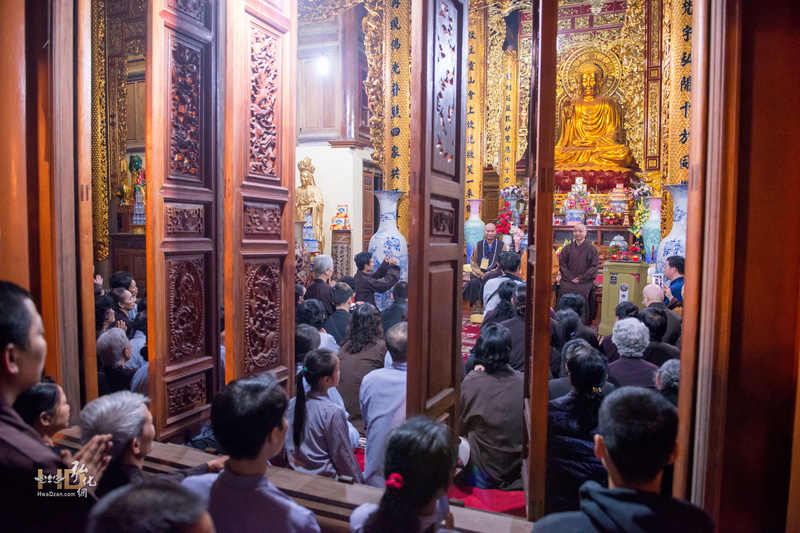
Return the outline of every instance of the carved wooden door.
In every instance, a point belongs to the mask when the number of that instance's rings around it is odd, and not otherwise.
[[[217,246],[219,241],[218,200],[220,195],[215,148],[217,141],[216,71],[218,2],[161,0],[150,0],[148,4],[147,93],[146,146],[147,212],[148,328],[150,395],[159,439],[179,439],[208,415],[214,392],[219,359]]]
[[[461,364],[461,259],[463,247],[462,222],[464,181],[466,70],[468,3],[457,0],[415,0],[412,5],[412,71],[415,82],[412,86],[410,227],[414,228],[409,247],[409,317],[408,364],[408,414],[424,413],[443,421],[457,430]]]
[[[225,104],[225,264],[226,376],[228,380],[262,372],[274,373],[292,395],[294,373],[293,351],[294,299],[294,217],[295,148],[294,114],[296,2],[283,0],[246,0],[227,3],[227,54]]]
[[[557,1],[553,0],[539,0],[537,9],[532,10],[534,31],[533,46],[532,111],[529,115],[530,147],[527,167],[531,173],[530,180],[531,199],[528,224],[529,234],[527,281],[526,338],[529,351],[525,367],[526,386],[525,405],[526,421],[524,477],[528,519],[537,519],[543,515],[544,503],[549,362],[549,334],[551,290],[551,268],[553,240],[552,217],[553,209],[555,122]]]

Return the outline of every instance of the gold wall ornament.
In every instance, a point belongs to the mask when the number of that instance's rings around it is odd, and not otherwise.
[[[383,114],[384,188],[405,191],[410,191],[410,138],[411,116],[411,0],[393,0],[384,4],[383,33],[384,67],[384,105]],[[409,237],[409,195],[405,194],[398,202],[397,222],[399,230],[408,241]]]
[[[362,2],[364,0],[299,0],[298,5],[298,18],[300,23],[312,23],[324,21]]]
[[[626,144],[630,149],[635,161],[640,167],[644,169],[644,137],[645,115],[645,34],[645,17],[644,0],[629,0],[625,14],[625,20],[621,33],[621,40],[619,51],[622,67],[622,76],[620,82],[620,91],[624,113],[624,120],[626,136]]]
[[[383,73],[383,28],[384,0],[365,0],[365,6],[367,14],[362,21],[362,29],[365,35],[365,53],[368,65],[367,77],[364,82],[368,103],[369,117],[368,121],[373,149],[371,156],[376,165],[383,169],[383,128],[384,96]]]
[[[486,14],[484,10],[471,10],[469,14],[468,47],[467,111],[466,132],[466,163],[465,200],[483,197],[483,138],[485,115],[485,71],[486,59],[485,34]],[[465,201],[465,219],[469,217],[468,205]]]
[[[106,82],[106,23],[105,0],[96,0],[92,2],[91,21],[92,28],[91,47],[91,90],[92,112],[91,120],[92,126],[92,206],[93,238],[95,261],[104,261],[109,255],[108,205],[109,193],[107,157],[107,120],[106,111],[107,107]]]
[[[504,56],[502,47],[505,39],[506,25],[502,14],[498,8],[490,6],[488,10],[487,24],[488,28],[487,51],[486,87],[487,97],[485,155],[485,165],[491,165],[498,174],[500,169],[500,157],[501,123],[504,100]]]

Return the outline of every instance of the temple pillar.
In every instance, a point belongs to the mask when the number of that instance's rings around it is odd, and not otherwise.
[[[0,108],[0,120],[4,126],[0,130],[0,143],[4,148],[5,159],[2,169],[3,194],[0,194],[0,211],[4,214],[0,219],[0,278],[18,283],[25,288],[30,285],[28,232],[28,188],[26,155],[26,114],[25,110],[26,86],[25,25],[25,3],[18,0],[0,0],[3,15],[0,19],[0,34],[4,36],[0,58],[0,100],[3,104]]]

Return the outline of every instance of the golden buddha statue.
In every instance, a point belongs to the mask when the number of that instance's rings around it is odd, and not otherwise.
[[[573,102],[569,96],[565,98],[561,110],[561,134],[555,149],[555,167],[570,167],[616,169],[628,169],[633,165],[630,151],[622,142],[622,114],[618,103],[613,98],[599,94],[603,81],[603,69],[597,64],[591,61],[583,64],[577,71],[582,95]]]
[[[318,243],[320,253],[324,251],[323,215],[324,203],[323,196],[320,188],[316,185],[313,174],[316,169],[311,162],[311,158],[307,156],[297,164],[300,173],[301,187],[296,189],[296,197],[295,204],[297,221],[305,221],[305,215],[310,213],[314,236]]]

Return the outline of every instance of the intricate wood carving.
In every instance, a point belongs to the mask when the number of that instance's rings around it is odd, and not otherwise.
[[[173,38],[171,58],[171,117],[170,174],[174,176],[200,178],[201,144],[200,140],[201,118],[200,114],[201,98],[200,94],[202,51]]]
[[[207,403],[207,393],[206,374],[204,373],[194,377],[188,381],[181,381],[168,386],[167,397],[167,410],[170,417],[175,416]]]
[[[278,126],[275,112],[278,93],[278,40],[256,25],[250,24],[250,69],[251,75],[250,140],[249,168],[251,173],[277,179],[277,138]]]
[[[456,225],[455,216],[455,210],[448,204],[431,200],[430,211],[431,221],[430,232],[431,236],[442,237],[447,237],[451,238],[455,236],[455,229]]]
[[[205,11],[205,0],[170,0],[168,5],[177,11],[182,13],[199,21],[202,23],[204,21]]]
[[[279,262],[276,258],[263,262],[246,264],[245,269],[246,290],[245,299],[245,350],[244,373],[248,374],[255,371],[264,371],[277,364],[278,358],[280,319],[280,273]]]
[[[436,83],[435,112],[433,123],[434,132],[432,137],[435,144],[433,163],[435,169],[452,176],[455,172],[456,132],[456,86],[455,86],[458,31],[455,20],[457,13],[454,5],[448,0],[440,0],[440,8],[437,12],[437,19],[434,25],[436,29],[435,39],[434,78]]]
[[[273,204],[266,204],[252,203],[244,202],[244,235],[280,235],[282,215],[280,206]]]
[[[170,339],[169,346],[169,362],[173,363],[188,358],[205,354],[205,272],[203,259],[199,258],[167,261],[168,268],[170,297],[168,306],[169,310]]]
[[[176,234],[185,233],[202,235],[205,233],[204,210],[204,206],[188,206],[169,205],[166,207],[165,228],[166,234]]]

